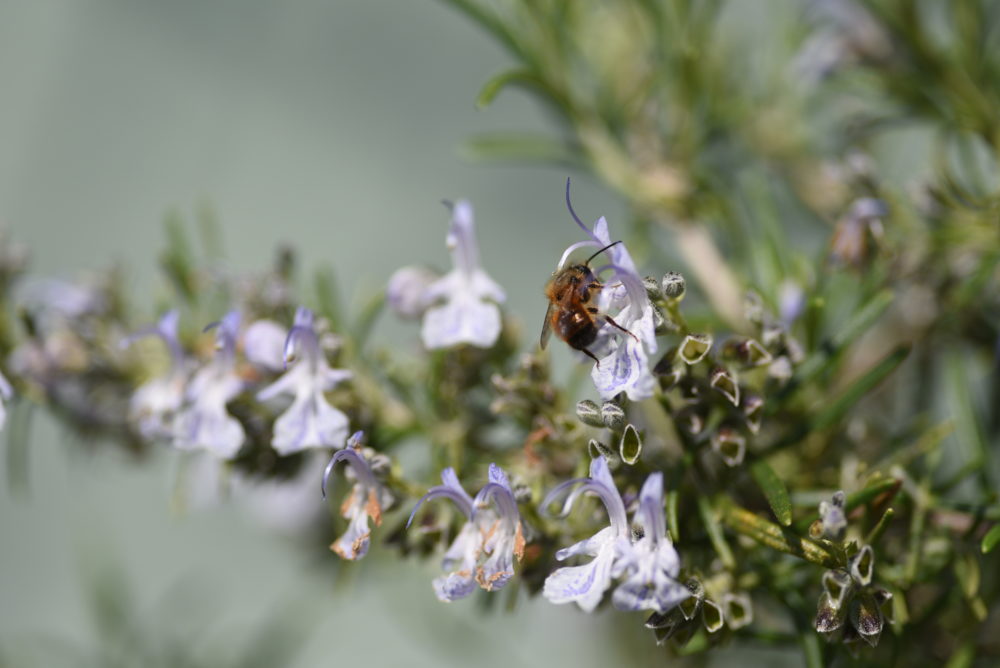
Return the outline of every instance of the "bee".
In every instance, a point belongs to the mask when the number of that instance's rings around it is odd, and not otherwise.
[[[601,314],[594,302],[604,286],[588,264],[596,256],[621,242],[617,241],[602,248],[589,257],[584,263],[572,265],[557,271],[546,285],[545,293],[549,301],[540,338],[540,347],[544,350],[553,331],[571,347],[582,352],[599,364],[599,360],[588,348],[597,338],[602,320],[636,339],[634,335],[605,314]]]

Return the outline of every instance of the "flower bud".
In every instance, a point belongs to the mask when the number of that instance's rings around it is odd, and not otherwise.
[[[881,613],[884,619],[893,625],[894,621],[893,594],[887,590],[879,588],[873,591],[873,595]]]
[[[872,581],[874,566],[874,553],[871,545],[864,545],[856,555],[850,559],[849,563],[851,575],[857,584],[863,587],[869,585]]]
[[[707,334],[690,334],[685,337],[679,347],[679,355],[687,364],[692,365],[702,360],[710,351],[712,346],[713,340],[712,336]]]
[[[674,636],[680,627],[684,625],[684,620],[674,609],[665,613],[653,612],[645,623],[646,628],[653,630],[656,638],[657,645],[661,645],[667,640]]]
[[[850,574],[842,569],[829,570],[825,572],[822,578],[822,584],[825,591],[830,598],[830,605],[838,609],[842,607],[850,597],[853,590],[853,582]]]
[[[390,277],[386,291],[386,297],[389,307],[402,319],[415,319],[420,317],[427,308],[424,298],[427,288],[439,277],[436,273],[426,267],[416,266],[406,266],[398,270]]]
[[[728,466],[733,467],[740,465],[744,459],[746,448],[746,441],[744,437],[736,431],[728,427],[720,427],[712,438],[712,447],[721,457]]]
[[[817,615],[814,621],[814,626],[817,632],[824,634],[830,634],[835,632],[843,626],[847,613],[846,606],[840,607],[836,606],[827,592],[824,591],[820,596],[818,604]]]
[[[674,300],[678,300],[682,299],[685,293],[686,285],[684,277],[680,273],[671,271],[665,274],[662,280],[661,284],[663,296],[668,299]]]
[[[705,417],[703,414],[704,410],[702,406],[693,405],[680,410],[675,415],[675,422],[690,435],[695,436],[701,433],[705,427]]]
[[[689,578],[685,585],[691,592],[692,596],[680,602],[678,607],[686,620],[692,620],[699,610],[702,603],[705,597],[705,592],[703,584],[696,578]]]
[[[576,414],[580,421],[590,426],[597,427],[601,427],[605,425],[602,416],[602,411],[595,402],[586,399],[578,402],[576,406]]]
[[[661,388],[665,390],[670,389],[679,382],[683,375],[683,365],[675,365],[678,349],[672,348],[666,352],[654,366],[652,370],[653,375],[658,378]]]
[[[753,620],[753,610],[751,598],[744,592],[738,593],[725,593],[722,598],[722,603],[725,614],[725,618],[729,627],[734,630],[741,628],[750,624]]]
[[[379,478],[384,478],[389,472],[391,468],[391,459],[383,453],[373,452],[369,458],[369,465],[373,474]]]
[[[710,379],[710,386],[724,396],[735,406],[739,406],[740,392],[739,386],[729,372],[722,368],[717,367],[711,372]]]
[[[663,298],[663,292],[660,283],[654,278],[649,276],[643,277],[643,285],[646,291],[648,298],[653,302],[661,301]]]
[[[628,424],[625,428],[620,442],[619,451],[622,461],[629,465],[636,464],[642,451],[642,440],[640,435],[636,429],[632,424]]]
[[[745,338],[741,339],[731,339],[727,341],[724,350],[727,355],[733,357],[748,366],[763,366],[769,364],[772,360],[772,356],[765,346],[755,339],[751,338]]]
[[[625,412],[620,405],[612,401],[605,401],[601,407],[600,412],[603,425],[614,431],[619,431],[625,426]]]
[[[782,384],[790,380],[793,374],[793,369],[790,359],[786,356],[779,356],[768,366],[768,375]]]
[[[762,423],[764,400],[758,395],[745,395],[743,399],[742,407],[747,426],[752,434],[758,434]]]
[[[722,608],[716,603],[708,599],[704,599],[701,606],[702,618],[702,622],[706,630],[710,633],[714,633],[720,630],[724,624],[725,618]]]
[[[516,503],[521,504],[530,503],[533,496],[531,488],[524,483],[518,483],[513,486],[513,493]]]
[[[763,322],[765,313],[765,309],[763,301],[759,294],[754,291],[748,291],[744,296],[743,304],[744,316],[747,321],[754,324],[759,324]]]
[[[835,493],[830,501],[821,501],[819,505],[819,511],[822,531],[821,532],[822,536],[829,539],[838,541],[842,540],[847,526],[847,520],[844,511],[845,496],[842,490]]]
[[[850,608],[850,619],[859,636],[872,647],[877,646],[883,626],[883,619],[875,598],[868,592],[864,592],[856,597]]]
[[[654,331],[656,335],[663,335],[678,332],[680,328],[678,324],[664,314],[663,310],[653,303],[652,308]]]
[[[606,459],[610,468],[615,468],[621,463],[618,455],[606,445],[595,439],[591,439],[588,444],[588,451],[592,459],[602,456]]]

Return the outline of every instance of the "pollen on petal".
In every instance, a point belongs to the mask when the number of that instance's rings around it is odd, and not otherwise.
[[[374,522],[376,526],[380,526],[382,521],[382,511],[381,506],[377,498],[376,492],[373,488],[369,490],[367,505],[366,503],[365,511]]]
[[[355,502],[356,493],[356,489],[352,489],[351,493],[343,501],[339,510],[342,517],[349,518],[350,516],[350,511]]]
[[[514,554],[517,558],[520,562],[523,557],[526,542],[522,530],[522,525],[519,521],[518,523],[515,535]]]

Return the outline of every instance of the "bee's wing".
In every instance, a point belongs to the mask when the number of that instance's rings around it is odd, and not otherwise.
[[[551,320],[557,306],[552,302],[550,302],[546,312],[540,337],[540,348],[544,350],[551,335]]]

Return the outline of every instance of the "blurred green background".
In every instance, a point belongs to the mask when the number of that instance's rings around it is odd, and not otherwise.
[[[457,147],[474,131],[544,127],[546,119],[523,97],[505,96],[485,114],[474,110],[473,100],[480,83],[506,63],[503,54],[463,20],[435,2],[406,0],[94,2],[0,2],[0,223],[32,252],[31,273],[75,279],[116,262],[125,269],[137,310],[153,315],[166,298],[155,260],[164,240],[162,219],[173,208],[189,220],[210,207],[221,222],[226,268],[237,271],[263,270],[282,242],[296,247],[306,272],[329,262],[349,295],[378,290],[394,268],[426,261],[446,267],[444,198],[468,197],[475,204],[484,265],[509,292],[509,311],[524,319],[531,340],[543,312],[542,286],[561,249],[576,235],[561,201],[565,172],[536,168],[475,167],[463,160]],[[624,657],[610,640],[611,618],[524,600],[516,615],[483,611],[480,597],[449,605],[438,604],[429,585],[439,564],[383,559],[377,546],[360,566],[334,575],[333,556],[266,528],[243,499],[181,513],[170,506],[178,456],[164,448],[140,463],[108,448],[87,449],[36,410],[28,450],[28,480],[13,485],[5,457],[0,521],[0,665],[285,665],[283,641],[298,649],[293,666],[365,661],[366,665],[608,665]],[[588,217],[621,215],[622,205],[588,179],[580,178],[574,191],[578,209]],[[384,317],[379,335],[417,349],[417,327]],[[663,656],[637,628],[635,656],[658,660]],[[271,637],[263,631],[277,621],[301,632]]]

